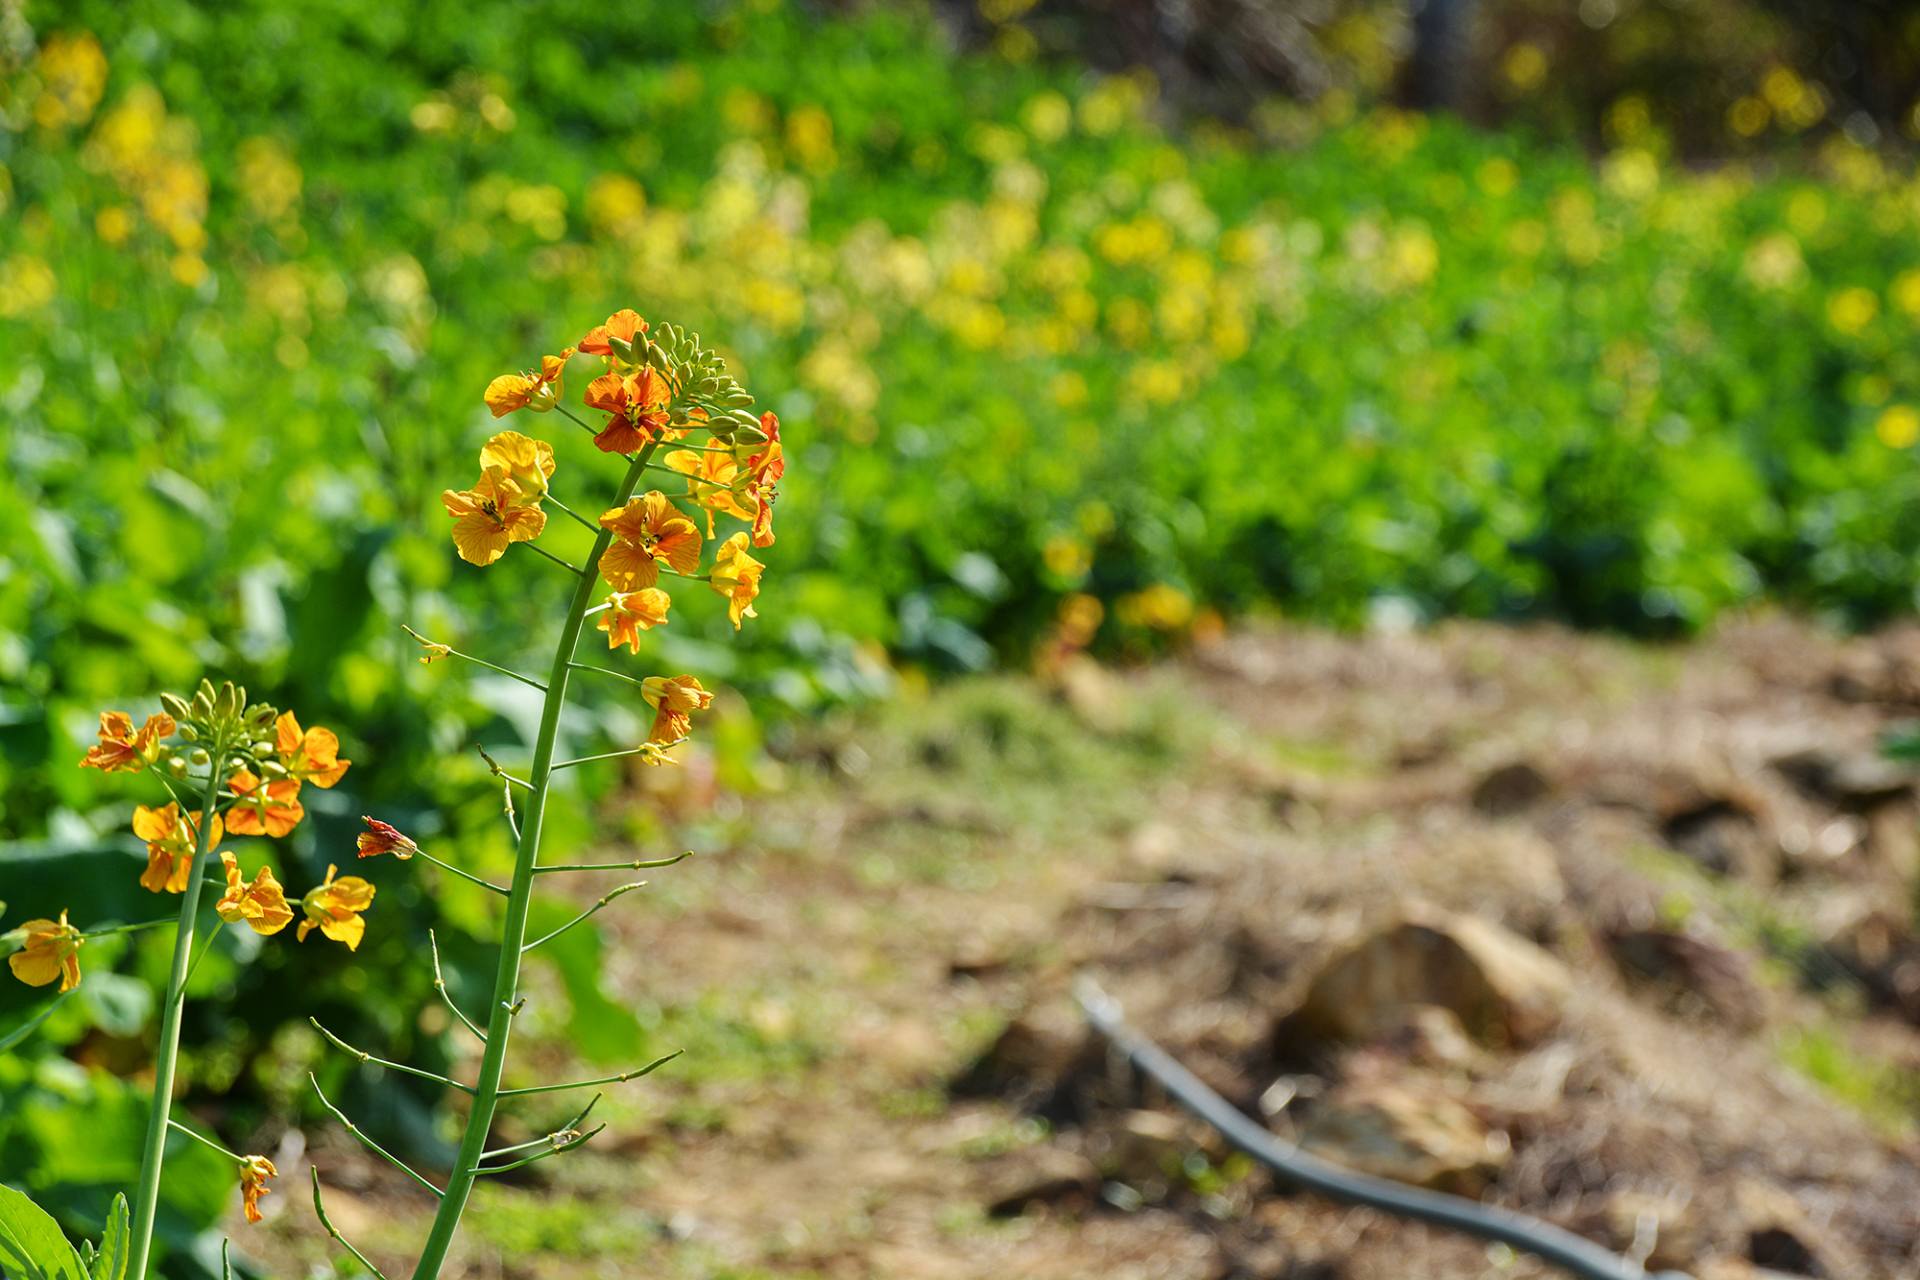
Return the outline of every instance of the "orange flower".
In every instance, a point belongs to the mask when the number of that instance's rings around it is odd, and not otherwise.
[[[293,913],[287,902],[282,888],[270,869],[263,865],[250,883],[243,879],[235,856],[230,850],[221,853],[227,884],[226,891],[216,904],[216,912],[224,922],[235,924],[244,922],[259,935],[270,936],[284,929],[293,920]]]
[[[555,407],[562,392],[562,378],[566,363],[574,353],[574,348],[566,348],[557,356],[543,356],[540,370],[501,375],[493,379],[484,392],[483,399],[495,418],[500,417],[523,407],[538,412],[548,411]]]
[[[250,1223],[258,1223],[264,1219],[257,1205],[261,1196],[271,1193],[265,1180],[278,1176],[277,1168],[267,1157],[255,1155],[250,1155],[243,1158],[240,1165],[240,1183],[246,1220]]]
[[[546,524],[545,512],[531,504],[501,468],[492,468],[485,471],[474,488],[466,491],[443,490],[442,504],[454,521],[452,536],[461,557],[470,563],[486,567],[499,559],[510,543],[529,541],[539,536]]]
[[[599,616],[595,626],[608,634],[608,646],[610,650],[625,642],[635,654],[639,653],[641,632],[666,623],[671,600],[665,591],[650,587],[635,592],[611,594],[606,603],[607,607]]]
[[[709,581],[712,589],[729,600],[729,616],[736,630],[740,630],[743,617],[757,617],[752,603],[760,592],[760,581],[765,565],[748,553],[749,535],[743,531],[730,536],[716,555],[715,562]]]
[[[602,555],[599,567],[607,582],[617,591],[630,591],[653,586],[659,579],[659,560],[682,573],[691,574],[698,569],[702,537],[691,519],[679,511],[664,494],[656,490],[630,499],[623,508],[609,509],[598,518],[601,525],[614,532],[615,539]]]
[[[158,809],[137,804],[131,826],[136,836],[148,843],[149,865],[140,878],[140,884],[153,892],[183,893],[186,887],[193,857],[198,853],[198,824],[203,815],[197,813],[191,821],[185,818],[175,802]],[[221,819],[217,813],[212,816],[210,848],[217,846],[223,835]]]
[[[515,431],[495,433],[479,452],[479,464],[484,474],[499,470],[516,489],[515,505],[526,507],[536,506],[547,494],[550,480],[556,469],[553,447],[549,444]]]
[[[667,455],[665,461],[667,466],[688,476],[688,496],[706,511],[706,537],[714,537],[713,512],[719,511],[751,522],[755,516],[755,507],[747,504],[754,501],[752,496],[735,491],[740,481],[738,460],[723,451],[705,449],[701,450],[677,450]]]
[[[649,330],[649,324],[632,309],[623,309],[611,315],[605,324],[593,327],[582,339],[578,348],[581,353],[613,357],[615,353],[612,343],[612,339],[618,339],[630,349],[634,340]]]
[[[304,817],[304,808],[298,799],[301,783],[295,778],[276,780],[261,787],[261,781],[249,770],[242,768],[229,777],[228,788],[237,801],[228,811],[227,830],[236,835],[268,835],[279,838],[291,831]]]
[[[276,749],[279,760],[293,779],[310,782],[324,790],[338,783],[352,762],[338,758],[339,740],[331,730],[318,726],[303,731],[294,713],[287,710],[276,719]]]
[[[130,716],[122,712],[114,711],[101,713],[97,745],[89,749],[79,767],[113,771],[139,772],[157,759],[160,740],[173,734],[177,726],[173,718],[163,713],[149,716],[136,733]]]
[[[358,857],[365,858],[391,852],[400,860],[408,860],[420,850],[416,842],[388,823],[363,815],[363,820],[369,829],[359,835],[357,841]]]
[[[59,992],[64,993],[78,986],[82,979],[77,953],[86,940],[81,932],[67,923],[67,912],[63,910],[58,922],[45,919],[28,920],[18,931],[24,936],[23,949],[8,957],[9,966],[18,979],[30,986],[43,986],[59,980]]]
[[[772,528],[773,505],[777,496],[777,485],[784,475],[785,466],[777,416],[770,411],[761,414],[761,428],[768,438],[758,451],[749,453],[745,463],[749,496],[753,499],[755,509],[752,518],[752,542],[755,547],[768,547],[776,541]]]
[[[686,738],[691,731],[691,712],[706,709],[712,702],[713,694],[703,688],[697,678],[688,675],[673,677],[650,677],[642,682],[643,699],[658,711],[649,738],[651,743],[670,744]]]
[[[375,894],[375,887],[364,879],[353,876],[335,878],[337,868],[330,864],[324,882],[307,893],[301,901],[306,917],[297,928],[297,940],[304,941],[310,931],[317,927],[328,938],[344,943],[352,951],[356,950],[364,935],[365,923],[360,913],[368,909]]]
[[[582,400],[588,408],[600,410],[610,414],[607,424],[595,437],[595,444],[603,451],[622,454],[632,453],[665,432],[669,421],[668,407],[672,393],[665,378],[650,366],[643,366],[630,373],[609,372],[593,379]]]

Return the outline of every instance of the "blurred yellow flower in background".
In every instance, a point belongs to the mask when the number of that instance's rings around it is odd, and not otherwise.
[[[34,120],[44,128],[59,129],[83,124],[90,119],[101,98],[107,80],[108,64],[99,42],[91,32],[82,31],[77,33],[55,33],[43,44],[33,67],[42,87],[34,105]]]
[[[1904,449],[1912,447],[1920,438],[1920,411],[1908,404],[1895,404],[1884,410],[1875,423],[1875,434],[1883,444],[1892,449]]]

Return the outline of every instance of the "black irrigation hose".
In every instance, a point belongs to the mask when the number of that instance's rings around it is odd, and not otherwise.
[[[1689,1280],[1680,1272],[1647,1273],[1641,1266],[1560,1227],[1512,1211],[1343,1169],[1282,1141],[1228,1103],[1163,1050],[1126,1024],[1119,1004],[1085,976],[1076,983],[1075,995],[1090,1023],[1138,1069],[1158,1082],[1182,1106],[1221,1132],[1232,1145],[1270,1169],[1284,1181],[1344,1203],[1364,1206],[1508,1245],[1534,1255],[1584,1280]]]

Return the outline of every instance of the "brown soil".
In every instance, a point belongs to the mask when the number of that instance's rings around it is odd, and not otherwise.
[[[1499,1157],[1454,1185],[1707,1278],[1780,1272],[1851,1277],[1920,1276],[1920,1178],[1912,1122],[1920,1113],[1920,949],[1910,926],[1920,850],[1913,789],[1873,754],[1887,725],[1920,711],[1920,631],[1845,641],[1799,623],[1759,618],[1687,647],[1655,650],[1552,630],[1456,625],[1418,634],[1353,637],[1278,628],[1237,633],[1153,672],[1111,673],[1072,663],[1050,681],[980,681],[871,718],[819,726],[787,754],[780,785],[745,801],[707,793],[698,770],[666,804],[689,842],[731,851],[664,872],[648,909],[608,913],[609,992],[646,1005],[699,1047],[613,1102],[602,1140],[482,1199],[458,1253],[458,1274],[482,1276],[1389,1278],[1553,1275],[1483,1244],[1279,1191],[1084,1043],[1065,991],[1074,973],[1093,973],[1148,1032],[1238,1104],[1294,1137],[1343,1091],[1391,1085],[1456,1109]],[[1522,1044],[1458,1043],[1419,1018],[1368,1042],[1331,1043],[1288,1019],[1327,960],[1407,908],[1474,915],[1538,944],[1567,967],[1574,987],[1557,1025]],[[314,1150],[338,1225],[398,1276],[429,1207],[329,1134]],[[269,1229],[244,1238],[287,1275],[327,1252],[309,1214],[283,1204]],[[519,1066],[529,1079],[578,1070],[552,1037]]]

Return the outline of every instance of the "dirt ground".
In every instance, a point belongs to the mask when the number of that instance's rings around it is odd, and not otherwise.
[[[1652,648],[1554,630],[1463,625],[1357,637],[1283,628],[1245,629],[1148,671],[1070,663],[1050,677],[979,680],[809,729],[742,799],[690,768],[675,793],[632,800],[665,808],[700,857],[660,874],[641,909],[607,912],[608,994],[633,1006],[684,1059],[603,1103],[607,1134],[517,1183],[483,1186],[453,1270],[470,1277],[1124,1278],[1379,1280],[1555,1274],[1503,1250],[1288,1193],[1187,1122],[1087,1040],[1066,992],[1075,973],[1094,974],[1147,1032],[1275,1131],[1338,1158],[1542,1215],[1648,1261],[1698,1276],[1920,1277],[1920,941],[1912,931],[1920,842],[1912,781],[1875,752],[1884,730],[1920,713],[1920,629],[1852,640],[1772,616],[1737,622],[1688,647]],[[275,1275],[311,1274],[330,1253],[304,1202],[305,1157],[317,1162],[339,1227],[400,1276],[431,1206],[333,1133],[283,1155],[270,1224],[241,1238]],[[530,1076],[574,1070],[557,1038],[535,1039],[519,1069]],[[532,1001],[565,999],[536,969]]]

